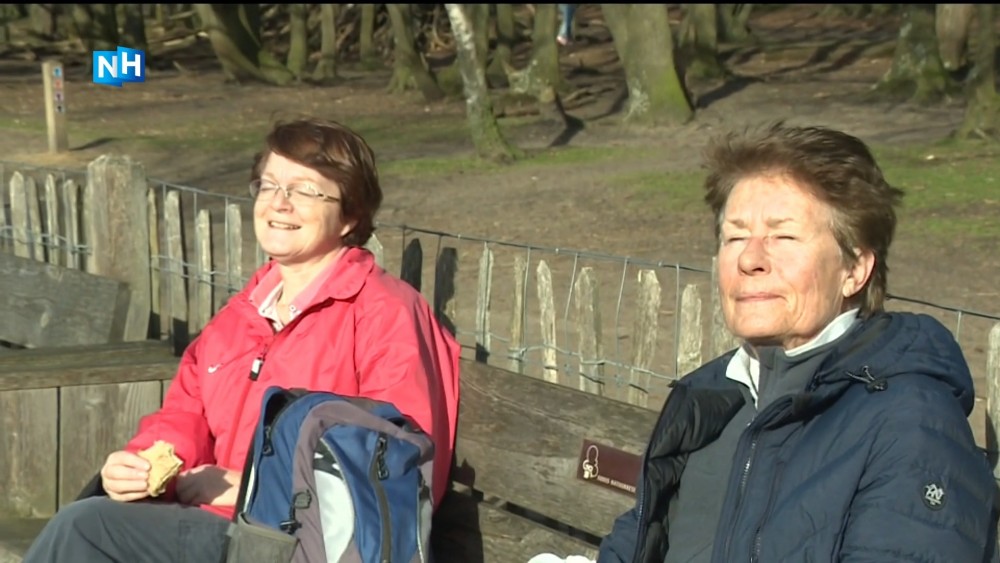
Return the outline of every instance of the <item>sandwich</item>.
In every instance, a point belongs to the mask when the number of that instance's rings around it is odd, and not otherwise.
[[[176,476],[183,464],[182,460],[175,455],[173,445],[158,439],[151,447],[138,452],[138,455],[149,461],[151,465],[148,475],[147,492],[153,498],[165,492],[168,481]]]

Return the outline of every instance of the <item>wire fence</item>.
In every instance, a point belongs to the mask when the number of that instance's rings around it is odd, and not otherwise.
[[[710,263],[700,266],[610,254],[593,250],[543,246],[377,221],[377,236],[369,246],[385,269],[415,286],[456,334],[465,356],[632,402],[639,394],[652,404],[666,394],[670,383],[736,343],[725,329]],[[173,334],[180,320],[195,335],[215,311],[246,284],[251,274],[266,260],[253,234],[252,200],[152,178],[133,188],[147,191],[147,219],[133,215],[129,229],[149,228],[148,266],[152,283],[152,308],[164,334]],[[26,244],[33,258],[81,268],[91,252],[86,215],[88,172],[0,162],[0,248],[24,251]],[[947,325],[962,346],[976,375],[984,375],[986,335],[1000,315],[890,294],[888,308],[930,314]],[[16,177],[23,177],[26,189],[15,192]],[[55,199],[61,202],[63,212],[56,212]],[[14,196],[36,204],[23,205]]]

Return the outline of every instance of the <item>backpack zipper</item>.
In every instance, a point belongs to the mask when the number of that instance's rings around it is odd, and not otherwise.
[[[385,433],[380,433],[376,443],[376,449],[370,469],[369,476],[375,490],[379,505],[382,525],[381,563],[391,563],[391,521],[389,517],[389,506],[385,491],[381,482],[389,477],[389,472],[385,458],[388,441]]]

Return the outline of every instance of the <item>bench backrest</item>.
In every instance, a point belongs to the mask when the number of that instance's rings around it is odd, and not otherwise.
[[[657,416],[655,412],[479,363],[463,362],[456,466],[453,480],[600,538],[609,531],[614,518],[634,505],[634,486],[638,476],[639,457],[643,453]],[[585,462],[591,469],[585,478]]]
[[[0,340],[28,348],[96,344],[120,341],[123,335],[129,302],[128,284],[72,269],[20,257],[0,252],[0,323]]]
[[[598,537],[608,532],[615,516],[634,505],[634,495],[627,489],[636,482],[638,455],[643,452],[657,413],[475,362],[463,361],[455,482]],[[47,516],[72,499],[100,466],[107,453],[121,446],[133,433],[140,417],[157,408],[178,364],[167,342],[138,342],[91,347],[21,351],[0,357],[0,412],[18,413],[9,431],[0,435],[0,512],[25,516]],[[635,455],[625,463],[615,458],[616,449]],[[593,469],[585,480],[584,462]]]

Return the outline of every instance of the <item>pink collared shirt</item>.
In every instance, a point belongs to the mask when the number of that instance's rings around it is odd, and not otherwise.
[[[284,283],[281,274],[280,268],[276,267],[267,272],[249,296],[250,303],[256,306],[259,314],[270,321],[276,332],[281,330],[285,325],[280,319],[277,310],[277,303],[282,293]],[[336,258],[317,275],[295,298],[289,306],[289,322],[315,303],[317,294],[332,275],[343,252],[343,248],[337,252]]]

